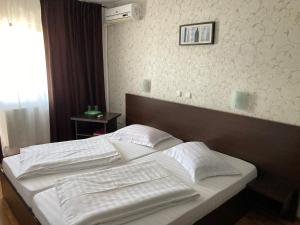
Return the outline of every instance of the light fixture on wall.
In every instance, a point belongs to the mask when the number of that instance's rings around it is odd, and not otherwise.
[[[151,91],[151,80],[148,79],[144,79],[142,84],[142,88],[143,92],[150,93]]]
[[[251,97],[249,93],[241,91],[235,91],[232,93],[231,104],[231,108],[234,109],[244,110],[248,110],[250,105],[250,97]]]

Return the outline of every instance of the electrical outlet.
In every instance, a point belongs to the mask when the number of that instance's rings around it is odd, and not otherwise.
[[[190,99],[192,98],[192,96],[191,92],[186,92],[185,94],[185,98]]]
[[[176,92],[177,97],[182,97],[182,91],[178,90]]]

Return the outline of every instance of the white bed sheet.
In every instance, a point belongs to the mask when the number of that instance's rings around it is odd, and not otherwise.
[[[242,175],[240,176],[227,176],[208,178],[204,180],[199,184],[192,183],[189,176],[180,164],[175,160],[160,152],[158,152],[130,162],[139,162],[155,160],[168,170],[176,174],[181,179],[194,188],[200,195],[199,199],[173,207],[165,209],[150,215],[144,216],[143,218],[131,221],[126,225],[158,225],[156,224],[165,225],[191,225],[224,203],[245,188],[247,183],[254,179],[257,175],[256,168],[251,164],[241,160],[219,153],[222,157],[240,171]],[[60,207],[56,196],[56,192],[54,188],[52,188],[35,195],[33,202],[33,211],[36,216],[43,225],[63,225]]]
[[[100,168],[94,168],[82,170],[77,170],[73,172],[69,172],[39,176],[23,179],[18,180],[16,178],[19,172],[20,164],[20,160],[19,155],[15,155],[4,159],[2,164],[3,170],[6,175],[17,191],[22,197],[28,206],[31,207],[32,203],[32,199],[35,194],[48,188],[52,187],[55,183],[57,179],[70,175],[80,173],[93,171]],[[165,141],[153,148],[148,147],[126,142],[115,140],[111,140],[116,149],[120,151],[124,160],[118,163],[122,163],[139,158],[143,156],[151,154],[157,151],[163,150],[182,142],[181,140],[174,138]],[[105,135],[109,138],[109,134]],[[117,164],[115,164],[107,166],[113,166]]]

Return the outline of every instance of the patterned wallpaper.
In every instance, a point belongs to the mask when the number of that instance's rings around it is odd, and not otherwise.
[[[283,122],[293,124],[300,125],[300,0],[160,0],[137,0],[142,6],[143,16],[142,20],[117,24],[108,26],[108,63],[110,110],[124,113],[125,104],[124,99],[127,92],[183,103]],[[178,46],[179,25],[206,21],[217,21],[216,44],[204,46]],[[234,110],[230,108],[231,95],[234,90],[245,91],[251,94],[251,108],[247,111]],[[150,94],[143,93],[141,88],[143,79],[152,79],[152,90]],[[192,93],[192,99],[181,98],[176,96],[176,90],[181,90],[184,94],[188,91]]]

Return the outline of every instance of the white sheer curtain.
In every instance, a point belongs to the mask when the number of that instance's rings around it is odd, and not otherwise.
[[[49,124],[48,105],[47,82],[45,58],[44,46],[42,30],[40,0],[0,0],[0,135],[4,149],[9,150],[34,144],[49,142]]]

